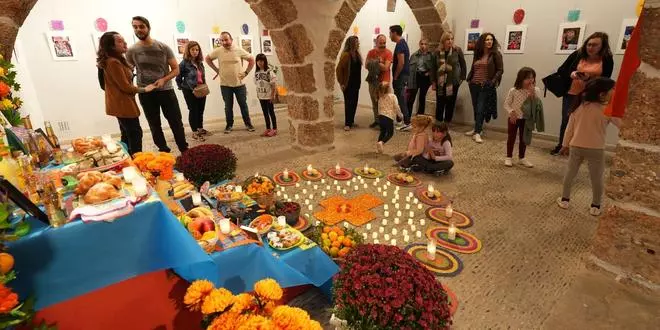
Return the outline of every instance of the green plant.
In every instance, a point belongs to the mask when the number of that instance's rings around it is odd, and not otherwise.
[[[232,150],[223,146],[215,144],[204,144],[189,149],[177,158],[175,168],[184,174],[186,178],[198,185],[202,185],[206,181],[213,183],[220,182],[234,177],[237,163],[237,159]]]
[[[16,80],[16,71],[13,70],[14,67],[12,63],[0,55],[0,110],[11,126],[19,126],[22,122],[21,116],[19,110],[22,104],[22,100],[18,97],[12,96],[13,92],[20,91],[21,86]]]

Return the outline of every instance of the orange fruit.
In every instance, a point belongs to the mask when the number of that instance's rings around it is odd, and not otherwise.
[[[12,270],[14,265],[14,259],[12,255],[7,253],[0,253],[0,274],[5,274]]]
[[[192,237],[196,240],[198,240],[202,238],[202,234],[198,231],[194,230],[195,231],[191,231],[191,233]]]
[[[323,246],[328,247],[333,243],[328,239],[324,239],[323,242]]]
[[[347,237],[343,239],[342,244],[347,247],[351,247],[352,246],[352,242],[350,238],[348,237]]]
[[[338,236],[336,232],[330,232],[328,235],[330,240],[333,241],[335,241],[336,240]]]
[[[331,228],[327,226],[326,225],[323,229],[324,234],[325,233],[329,233],[331,230]]]
[[[344,236],[338,236],[337,241],[341,243],[342,241],[343,243],[344,237]]]
[[[339,229],[337,233],[338,233],[339,236],[345,236],[345,232],[343,230]]]
[[[350,252],[350,248],[346,247],[339,250],[338,255],[340,257],[344,257]]]
[[[322,239],[325,240],[329,238],[328,234],[326,233],[322,233],[321,236]]]
[[[333,241],[331,245],[334,247],[339,248],[341,247],[341,242],[337,241]]]
[[[336,247],[332,247],[330,250],[330,255],[333,257],[337,257],[339,252],[339,249]]]
[[[341,230],[339,227],[335,226],[334,226],[332,230],[334,232],[338,234],[339,234],[339,233]]]

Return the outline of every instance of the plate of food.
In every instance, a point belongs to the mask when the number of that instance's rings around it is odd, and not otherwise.
[[[356,168],[354,169],[354,173],[365,178],[373,179],[382,177],[383,176],[383,172],[379,170],[372,167],[368,167],[364,166],[366,167],[362,167]]]
[[[387,176],[387,180],[399,186],[408,187],[414,187],[418,186],[422,184],[421,180],[418,179],[414,176],[410,174],[406,173],[392,173]]]
[[[243,198],[244,194],[242,192],[236,191],[236,186],[232,184],[228,184],[224,185],[218,186],[209,189],[209,195],[217,200],[222,203],[230,203],[239,201]]]
[[[176,200],[184,198],[188,196],[195,190],[195,186],[191,183],[185,180],[184,181],[180,181],[176,182],[171,185],[173,192],[173,198]]]
[[[263,235],[267,233],[272,228],[274,220],[275,220],[273,216],[269,214],[263,214],[261,215],[260,215],[250,222],[249,227],[257,230],[259,235]]]
[[[273,249],[280,250],[288,250],[293,248],[301,244],[304,240],[304,236],[298,231],[292,228],[288,227],[279,230],[271,231],[267,234],[268,243]]]
[[[82,201],[87,205],[95,205],[111,201],[126,195],[122,188],[123,188],[123,180],[113,172],[102,173],[97,171],[89,171],[77,175],[78,184],[74,190],[75,194],[82,197]]]

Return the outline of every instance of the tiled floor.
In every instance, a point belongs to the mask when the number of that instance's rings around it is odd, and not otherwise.
[[[452,131],[456,167],[445,177],[420,176],[424,181],[447,193],[454,201],[454,208],[472,216],[476,224],[467,230],[483,242],[483,251],[472,255],[460,255],[465,269],[456,277],[438,279],[453,289],[459,298],[460,306],[454,320],[454,329],[487,329],[590,328],[582,310],[564,307],[579,304],[576,300],[588,295],[605,307],[591,311],[590,319],[605,317],[617,303],[593,297],[621,284],[613,283],[612,276],[600,275],[609,286],[595,284],[586,289],[583,284],[591,277],[584,264],[598,220],[588,214],[591,192],[584,167],[575,183],[569,211],[558,208],[555,201],[560,192],[566,158],[549,156],[548,151],[553,143],[535,139],[526,157],[537,166],[530,169],[519,166],[508,168],[502,166],[505,150],[504,134],[486,131],[483,144],[477,144],[462,134],[468,127],[455,126]],[[405,149],[410,133],[397,133],[387,145],[385,155],[377,154],[375,150],[377,131],[365,128],[371,121],[371,109],[360,108],[357,121],[362,127],[348,132],[343,132],[343,105],[336,105],[336,141],[334,150],[308,155],[292,150],[289,145],[288,126],[285,112],[278,113],[281,130],[275,138],[261,138],[259,129],[263,130],[262,118],[253,118],[258,132],[250,133],[242,129],[239,118],[231,135],[222,134],[223,124],[206,125],[216,133],[205,143],[218,143],[233,149],[239,160],[238,173],[242,178],[257,172],[271,174],[286,168],[300,171],[308,164],[321,168],[330,168],[338,162],[350,168],[367,164],[389,172],[393,171],[391,155]],[[309,309],[315,319],[325,322],[330,315],[322,309],[330,307],[317,292],[313,291],[293,302]],[[657,318],[658,302],[655,296],[646,300],[632,301],[627,307],[650,311],[651,318],[634,318],[636,328],[643,329],[659,324]],[[623,316],[615,320],[612,328],[628,328],[627,318]],[[396,238],[402,247],[403,239],[400,232]],[[383,211],[381,207],[374,210],[381,217]],[[399,232],[408,224],[399,224]],[[652,300],[656,305],[641,304]],[[375,188],[369,184],[369,191],[375,192]],[[388,231],[394,226],[390,220]],[[656,323],[650,323],[654,314]],[[426,228],[433,225],[427,220]]]

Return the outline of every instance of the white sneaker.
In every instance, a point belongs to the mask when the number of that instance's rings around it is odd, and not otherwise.
[[[384,150],[384,145],[382,141],[380,141],[376,143],[377,151],[382,154]]]
[[[483,141],[480,134],[477,133],[473,135],[473,138],[476,143],[483,143]]]
[[[531,168],[535,166],[527,160],[523,158],[519,160],[519,164],[524,166],[528,168]]]
[[[601,209],[596,207],[590,207],[590,212],[589,210],[590,215],[594,216],[598,216],[601,215]]]
[[[569,201],[564,201],[563,202],[562,197],[558,197],[557,202],[558,206],[563,209],[568,209],[569,207]]]
[[[475,132],[474,130],[471,130],[467,132],[464,134],[467,136],[472,136],[476,133]]]
[[[512,159],[512,158],[507,157],[504,162],[504,165],[508,167],[512,167],[513,166]]]

